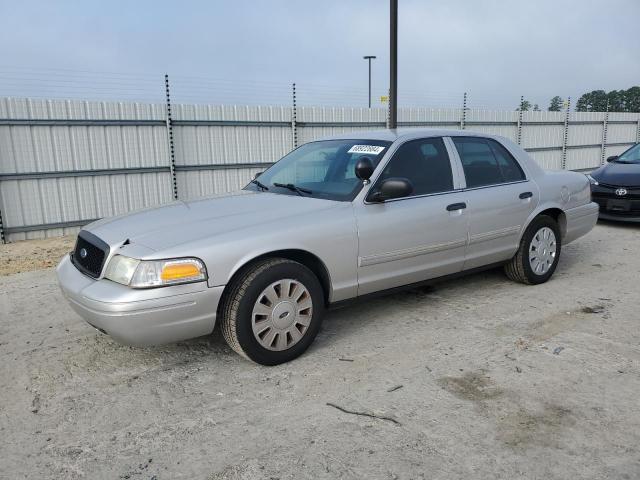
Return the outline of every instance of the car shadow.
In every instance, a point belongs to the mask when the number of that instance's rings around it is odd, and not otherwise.
[[[605,219],[598,219],[598,224],[604,226],[616,228],[624,230],[640,230],[640,222],[637,223],[631,222],[618,221]]]
[[[456,295],[455,291],[463,292],[468,289],[478,288],[478,282],[482,283],[482,288],[500,288],[501,284],[513,283],[504,274],[501,267],[491,269],[446,280],[435,280],[424,285],[410,288],[392,293],[382,294],[354,301],[346,306],[330,310],[326,313],[321,331],[319,335],[320,340],[311,345],[310,351],[323,349],[330,346],[330,337],[346,338],[350,336],[359,336],[367,326],[385,317],[384,310],[388,311],[389,321],[393,321],[393,317],[402,317],[405,307],[438,305],[451,295]]]

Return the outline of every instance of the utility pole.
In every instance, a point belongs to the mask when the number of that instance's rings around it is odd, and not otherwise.
[[[372,59],[376,59],[376,56],[364,56],[363,59],[368,60],[368,107],[371,108],[371,61]]]
[[[389,108],[389,128],[393,129],[397,128],[397,48],[398,26],[398,0],[390,0],[390,85]]]

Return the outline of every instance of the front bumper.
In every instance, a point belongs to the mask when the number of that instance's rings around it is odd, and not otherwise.
[[[55,271],[62,291],[73,310],[91,325],[124,344],[140,346],[168,343],[209,334],[214,330],[217,309],[224,286],[209,288],[205,282],[150,289],[133,289],[105,279],[96,280],[83,274],[71,263],[69,255],[65,255]]]
[[[598,203],[600,210],[599,218],[605,220],[640,223],[640,187],[619,187],[601,184],[591,186],[593,200]],[[624,195],[619,195],[615,192],[622,189],[626,190]]]
[[[599,215],[599,219],[603,220],[612,221],[622,222],[635,223],[640,223],[640,215],[636,216],[617,215],[604,212],[601,211]]]

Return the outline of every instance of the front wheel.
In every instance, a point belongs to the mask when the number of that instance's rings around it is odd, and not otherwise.
[[[317,278],[306,266],[291,260],[280,258],[274,258],[261,261],[251,266],[232,284],[221,308],[221,320],[223,336],[233,350],[251,360],[264,365],[275,365],[289,361],[302,354],[313,341],[319,329],[324,309],[324,297],[321,285]]]
[[[505,273],[512,280],[527,284],[538,284],[546,282],[553,274],[558,264],[561,248],[561,239],[560,232],[557,222],[551,217],[544,215],[540,215],[533,220],[526,230],[521,240],[517,253],[505,266]]]

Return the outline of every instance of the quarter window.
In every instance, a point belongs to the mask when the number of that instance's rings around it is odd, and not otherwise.
[[[484,186],[517,181],[524,180],[525,176],[520,166],[510,153],[496,140],[471,137],[453,137],[452,139],[460,156],[468,188]]]
[[[406,142],[400,146],[381,174],[380,182],[388,178],[399,177],[408,179],[414,187],[413,195],[423,195],[444,192],[453,190],[453,179],[450,160],[442,138],[430,138]]]

